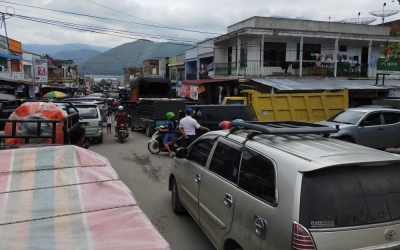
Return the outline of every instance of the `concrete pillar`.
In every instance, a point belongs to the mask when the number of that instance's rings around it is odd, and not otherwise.
[[[368,50],[368,65],[367,76],[370,77],[371,77],[371,69],[370,67],[371,63],[372,47],[372,40],[371,38],[369,43]]]
[[[333,54],[334,58],[333,58],[334,60],[334,77],[337,77],[337,63],[338,47],[338,38],[335,39],[334,56]]]
[[[264,33],[261,38],[261,42],[260,57],[260,63],[261,61],[260,69],[263,69],[264,65],[263,67],[264,63],[264,55],[263,57],[264,51]]]
[[[239,36],[237,38],[236,53],[236,69],[237,73],[236,71],[236,76],[239,76],[240,60],[240,54],[241,44],[241,40]]]
[[[303,44],[304,40],[303,35],[300,40],[300,46],[299,57],[300,63],[299,67],[300,65],[299,70],[299,76],[302,77],[303,61]]]

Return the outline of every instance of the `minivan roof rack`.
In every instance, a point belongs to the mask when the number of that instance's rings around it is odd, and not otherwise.
[[[248,129],[257,131],[263,134],[279,135],[302,134],[326,134],[335,133],[339,130],[333,127],[320,124],[304,122],[290,121],[268,122],[236,122],[232,121],[231,124],[232,128],[230,129],[230,133],[234,133],[240,129]],[[251,137],[257,136],[257,133],[253,133]]]

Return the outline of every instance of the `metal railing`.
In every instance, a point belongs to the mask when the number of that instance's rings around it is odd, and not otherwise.
[[[214,63],[214,74],[217,76],[261,76],[285,74],[285,69],[282,68],[282,61],[266,61],[263,63],[260,61],[256,61],[246,60],[248,61],[239,62],[239,66],[237,69],[237,62],[225,63]],[[347,75],[358,76],[367,76],[367,71],[368,65],[362,64],[355,68],[350,66],[348,68],[344,68],[341,64],[338,63],[337,72],[337,76]],[[290,66],[288,73],[293,73],[291,74],[297,75],[299,71],[298,69],[293,69],[292,70]],[[303,75],[309,75],[308,70],[310,68],[303,68]],[[333,76],[333,73],[329,74],[326,76]],[[330,68],[330,71],[333,72],[333,68]]]

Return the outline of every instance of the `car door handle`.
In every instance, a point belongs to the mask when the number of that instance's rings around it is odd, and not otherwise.
[[[385,129],[381,128],[378,128],[378,131],[383,131]]]
[[[201,182],[201,178],[199,174],[196,174],[195,177],[195,182],[199,184]]]
[[[254,217],[254,232],[256,235],[258,237],[264,240],[266,238],[267,224],[266,220],[261,217],[262,216],[256,215]]]
[[[224,198],[224,204],[229,207],[231,207],[233,203],[233,200],[231,195],[227,193],[225,193]]]

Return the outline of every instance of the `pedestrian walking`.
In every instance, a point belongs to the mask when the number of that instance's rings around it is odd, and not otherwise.
[[[112,117],[110,112],[108,112],[106,117],[107,127],[107,134],[110,133],[112,133],[111,129],[112,123]]]
[[[204,130],[209,133],[210,129],[208,128],[200,125],[192,116],[194,115],[194,111],[192,108],[188,108],[187,110],[186,108],[186,116],[183,118],[181,120],[178,127],[183,136],[182,144],[183,148],[189,146],[191,142],[193,142],[196,138],[196,129],[203,130]]]

